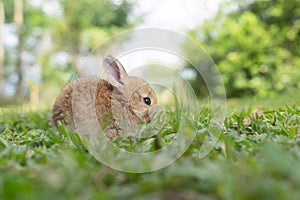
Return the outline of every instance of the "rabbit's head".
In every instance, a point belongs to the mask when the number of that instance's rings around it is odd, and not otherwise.
[[[119,115],[128,123],[140,124],[141,123],[150,122],[155,114],[155,108],[157,101],[156,95],[148,83],[145,81],[136,77],[129,76],[122,65],[118,60],[111,56],[106,56],[104,60],[104,65],[106,68],[106,79],[114,86],[114,90],[112,96],[112,110],[114,115]]]

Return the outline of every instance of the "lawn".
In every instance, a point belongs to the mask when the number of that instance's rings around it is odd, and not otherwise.
[[[49,109],[13,108],[1,110],[0,117],[0,199],[18,199],[113,199],[256,199],[300,199],[300,109],[299,105],[283,105],[270,108],[258,107],[262,113],[255,111],[254,108],[238,109],[228,112],[218,142],[205,159],[199,159],[199,152],[210,120],[211,112],[207,109],[203,109],[199,114],[197,135],[192,144],[182,157],[168,167],[150,173],[130,173],[120,172],[103,165],[89,153],[76,135],[67,131],[58,132],[50,126],[48,121],[50,113]],[[161,136],[152,138],[148,149],[152,151],[158,149],[161,141],[168,141],[168,137],[174,133],[168,133]],[[126,144],[133,149],[139,142],[123,139],[120,145]],[[230,106],[237,102],[229,102]]]

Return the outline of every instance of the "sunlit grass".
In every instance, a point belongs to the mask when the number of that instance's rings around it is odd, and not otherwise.
[[[229,111],[235,110],[248,109],[249,107],[253,108],[264,109],[275,109],[280,107],[284,107],[286,105],[300,105],[300,93],[299,89],[289,93],[279,94],[275,95],[277,96],[271,97],[259,98],[255,96],[250,96],[239,99],[231,99],[227,100],[227,107]]]

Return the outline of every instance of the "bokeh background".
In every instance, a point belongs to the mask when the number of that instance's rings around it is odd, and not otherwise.
[[[288,101],[299,99],[300,75],[300,1],[272,0],[268,1],[252,0],[218,0],[214,1],[202,0],[192,0],[188,1],[174,0],[159,1],[135,0],[80,0],[75,2],[70,0],[0,0],[0,106],[7,106],[22,104],[51,104],[62,87],[79,71],[84,59],[96,47],[113,36],[123,31],[146,27],[157,28],[166,28],[188,36],[205,49],[215,62],[224,82],[228,99],[284,99]],[[207,91],[201,75],[196,72],[193,66],[185,64],[180,69],[192,85],[196,93],[200,98],[206,95]],[[183,53],[195,62],[201,62],[201,56],[196,54],[192,47],[187,43],[183,42],[181,47]],[[84,64],[96,66],[98,61],[92,57]],[[143,62],[152,62],[148,59]]]

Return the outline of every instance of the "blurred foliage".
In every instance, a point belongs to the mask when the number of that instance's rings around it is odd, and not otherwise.
[[[52,100],[62,86],[67,82],[71,75],[78,73],[80,62],[83,56],[87,55],[96,47],[115,34],[133,26],[137,22],[128,18],[135,3],[124,0],[119,1],[101,0],[81,0],[76,2],[69,0],[54,0],[50,2],[45,0],[35,1],[23,0],[23,16],[24,22],[21,28],[21,37],[24,42],[22,50],[18,50],[18,38],[16,38],[17,44],[9,43],[5,47],[5,86],[11,90],[15,90],[17,81],[16,72],[18,57],[22,60],[22,68],[21,72],[24,79],[22,87],[22,92],[25,97],[22,101],[28,102],[32,85],[38,85],[40,99],[48,103]],[[18,32],[17,27],[14,21],[14,1],[10,0],[3,0],[6,19],[5,23],[9,33],[12,38],[17,36]],[[38,74],[30,74],[29,71],[35,68],[39,68]],[[1,105],[9,100],[4,101],[0,100]],[[6,98],[3,94],[3,100]]]
[[[189,35],[197,42],[203,45],[216,64],[223,78],[228,97],[239,97],[247,95],[258,95],[259,97],[272,96],[279,93],[286,92],[290,92],[300,88],[299,80],[300,76],[300,61],[299,57],[300,49],[300,1],[285,1],[281,0],[263,1],[255,0],[251,1],[233,0],[227,2],[221,7],[220,11],[214,18],[207,21],[196,29],[189,31]],[[202,58],[198,55],[190,56],[195,51],[187,46],[184,46],[186,55],[196,60]],[[195,80],[201,83],[201,78],[199,74]],[[187,67],[192,68],[192,66]]]
[[[287,106],[283,108],[275,108],[271,110],[261,110],[262,115],[258,116],[254,114],[252,109],[231,113],[226,118],[222,132],[217,144],[205,159],[200,159],[199,156],[204,139],[207,135],[207,128],[210,122],[211,110],[203,109],[199,114],[197,135],[193,143],[185,154],[170,166],[154,172],[141,174],[133,174],[116,171],[101,164],[86,151],[79,138],[69,132],[64,132],[60,134],[51,127],[47,121],[49,110],[35,110],[23,108],[1,110],[0,117],[0,195],[3,200],[26,199],[229,199],[299,199],[300,174],[298,169],[300,165],[300,108],[295,106]],[[124,144],[130,149],[139,149],[140,144],[135,141],[123,140]],[[153,149],[152,143],[143,143],[144,149]],[[250,122],[246,124],[244,122],[245,118],[249,118]]]
[[[70,52],[78,51],[75,53],[80,53],[81,48],[88,48],[89,51],[110,37],[115,29],[125,28],[129,28],[128,16],[132,10],[132,5],[126,1],[122,1],[118,4],[116,4],[112,1],[106,0],[82,0],[74,2],[69,0],[60,0],[59,2],[63,12],[63,15],[56,18],[53,23],[53,27],[52,31],[57,44],[60,49]],[[82,41],[86,43],[82,45]],[[80,46],[85,45],[87,46]]]

